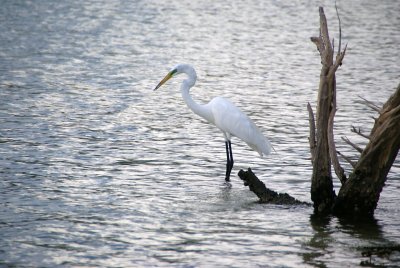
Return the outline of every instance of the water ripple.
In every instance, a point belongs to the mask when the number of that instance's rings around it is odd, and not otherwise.
[[[0,13],[0,201],[0,266],[65,267],[246,267],[250,266],[273,267],[358,266],[364,259],[355,245],[399,243],[398,205],[399,167],[394,167],[383,191],[376,215],[377,221],[360,227],[332,218],[318,223],[311,217],[312,207],[290,207],[258,204],[254,195],[245,189],[234,173],[230,190],[223,186],[226,159],[222,134],[190,112],[182,101],[179,90],[180,78],[172,80],[154,93],[153,88],[173,65],[180,62],[192,63],[198,71],[198,82],[192,92],[194,99],[203,103],[218,95],[229,98],[251,117],[270,139],[278,153],[262,160],[241,141],[233,139],[235,166],[233,173],[250,166],[268,187],[295,195],[299,200],[309,201],[311,167],[308,146],[308,122],[306,104],[315,102],[320,68],[319,56],[309,37],[318,33],[317,1],[238,1],[209,3],[204,1],[137,1],[133,2],[92,0],[60,2],[48,1],[3,1]],[[355,158],[356,154],[339,140],[344,135],[361,144],[366,142],[349,131],[352,124],[368,132],[373,123],[371,112],[358,102],[360,96],[383,103],[393,91],[398,81],[399,9],[395,0],[377,4],[358,1],[340,4],[344,42],[349,43],[344,65],[338,71],[338,110],[335,123],[335,131],[340,151]],[[332,1],[323,1],[333,36],[337,39],[337,24]],[[389,264],[396,263],[397,257],[392,255]]]

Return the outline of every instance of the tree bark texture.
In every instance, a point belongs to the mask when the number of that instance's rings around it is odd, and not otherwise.
[[[370,133],[370,141],[362,153],[354,169],[346,183],[340,189],[334,208],[334,214],[368,215],[372,215],[378,203],[380,194],[387,178],[390,169],[398,153],[400,146],[400,83],[396,91],[385,104],[380,112],[380,115]]]
[[[339,51],[336,57],[336,61],[334,61],[334,51],[329,36],[327,21],[322,7],[319,8],[320,20],[320,33],[319,37],[312,37],[311,41],[315,43],[320,54],[322,67],[320,75],[320,80],[316,116],[316,122],[314,121],[312,108],[308,104],[308,108],[310,119],[310,146],[312,157],[313,172],[312,174],[311,197],[314,204],[315,211],[321,213],[330,212],[336,197],[333,187],[331,171],[332,162],[336,173],[343,183],[346,179],[344,172],[339,163],[334,142],[333,129],[334,116],[336,111],[336,80],[335,73],[337,69],[342,63],[346,48],[343,52]]]

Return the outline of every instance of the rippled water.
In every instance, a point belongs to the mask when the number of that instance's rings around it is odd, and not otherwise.
[[[318,34],[318,5],[324,5],[332,35],[338,40],[337,22],[332,1],[237,1],[223,2],[189,1],[5,1],[0,7],[0,267],[129,267],[152,266],[177,267],[331,267],[355,266],[370,259],[362,255],[361,247],[400,243],[399,207],[400,168],[394,167],[383,191],[374,221],[356,225],[333,218],[314,220],[310,206],[291,207],[257,204],[255,196],[244,187],[236,175],[238,169],[250,167],[272,189],[288,193],[303,201],[309,201],[311,171],[307,139],[308,135],[307,102],[315,103],[320,67],[319,55],[308,37]],[[351,156],[357,155],[339,139],[345,135],[360,143],[366,142],[350,132],[352,124],[369,132],[374,114],[357,100],[359,95],[383,104],[399,82],[400,7],[397,1],[356,1],[340,1],[343,38],[349,45],[344,64],[338,72],[338,106],[335,131],[339,150]],[[225,151],[222,134],[187,110],[178,90],[181,79],[177,77],[155,93],[151,90],[174,64],[188,62],[196,67],[199,79],[193,91],[194,98],[202,103],[217,95],[228,97],[253,118],[272,142],[278,153],[262,160],[241,141],[233,139],[235,164],[231,190],[224,187]],[[400,261],[400,255],[393,254],[388,257],[373,257],[371,263],[396,266]]]

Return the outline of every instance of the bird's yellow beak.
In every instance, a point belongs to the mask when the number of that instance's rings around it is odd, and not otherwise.
[[[171,78],[172,78],[172,77],[174,73],[173,71],[169,72],[159,83],[154,89],[155,90],[156,90],[160,87]]]

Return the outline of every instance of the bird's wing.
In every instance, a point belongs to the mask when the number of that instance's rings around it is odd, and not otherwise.
[[[209,104],[211,107],[214,118],[215,125],[229,137],[229,135],[235,136],[246,142],[249,146],[260,154],[260,156],[265,155],[270,153],[271,149],[271,145],[268,140],[261,132],[251,119],[232,103],[228,100],[221,97],[215,97]]]

